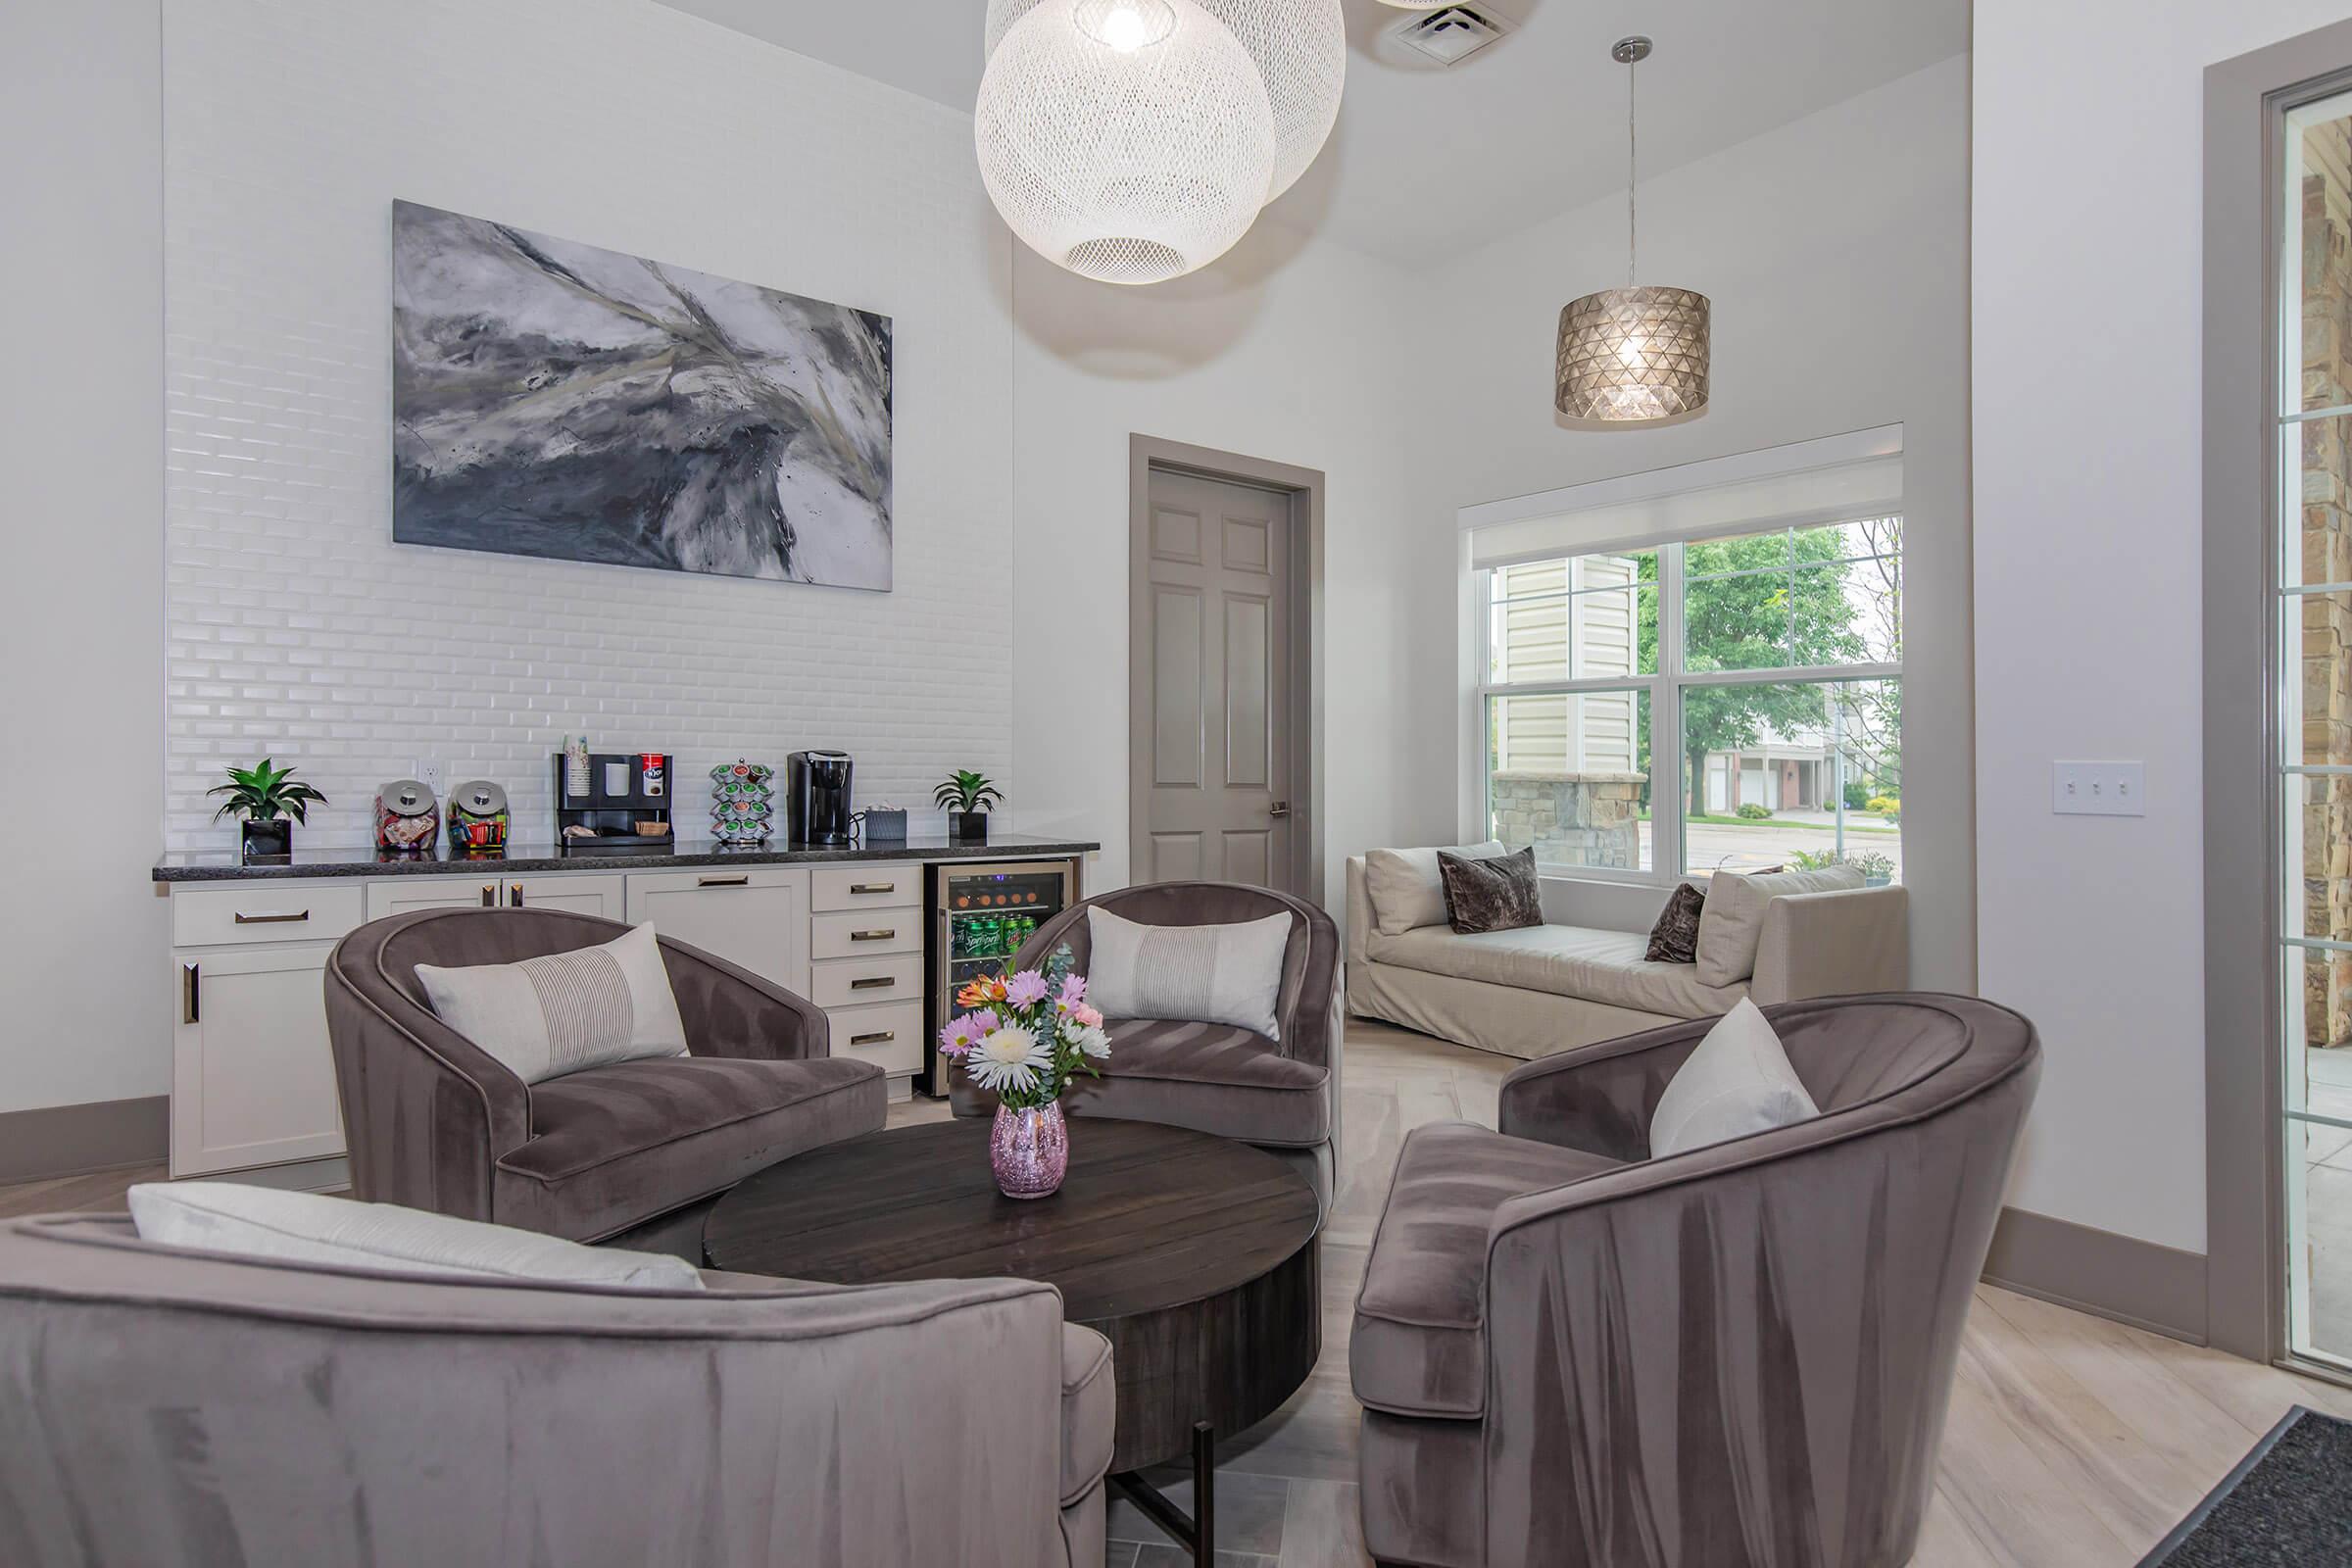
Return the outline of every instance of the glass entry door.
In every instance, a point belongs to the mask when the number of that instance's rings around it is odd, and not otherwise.
[[[2280,692],[2278,816],[2282,842],[2279,976],[2284,1119],[2281,1171],[2285,1186],[2288,1348],[2296,1355],[2352,1368],[2352,91],[2283,110],[2278,165],[2286,178],[2278,210],[2278,377],[2274,407],[2278,494],[2276,624]]]

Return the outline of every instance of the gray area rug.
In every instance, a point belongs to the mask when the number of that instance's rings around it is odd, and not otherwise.
[[[2287,1414],[2177,1528],[2141,1561],[2140,1568],[2334,1568],[2352,1562],[2352,1423],[2298,1406]]]

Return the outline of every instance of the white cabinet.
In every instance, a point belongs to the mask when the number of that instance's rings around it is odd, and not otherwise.
[[[891,907],[919,905],[922,889],[922,866],[912,863],[873,865],[855,863],[847,865],[819,866],[811,870],[811,908],[819,912],[867,907]]]
[[[911,906],[906,908],[817,913],[811,919],[810,951],[812,959],[862,959],[881,955],[922,951],[923,944],[922,910]]]
[[[832,961],[811,965],[810,984],[806,993],[818,1006],[830,1009],[900,1001],[920,1001],[923,997],[923,957],[918,952]]]
[[[626,880],[627,919],[652,923],[658,933],[712,954],[802,996],[809,993],[808,902],[808,872],[795,868],[766,866],[629,874]]]
[[[554,909],[616,920],[624,918],[626,877],[619,873],[509,876],[503,880],[506,906]]]
[[[811,871],[810,998],[829,1014],[832,1054],[876,1062],[888,1073],[891,1100],[911,1099],[912,1079],[924,1066],[922,867],[917,862],[874,863],[818,866]]]
[[[426,908],[461,907],[532,907],[557,909],[618,920],[624,916],[626,877],[619,873],[559,873],[531,876],[503,875],[496,863],[482,865],[478,874],[415,873],[370,881],[368,890],[368,918],[376,919]]]
[[[832,1055],[871,1061],[883,1067],[892,1079],[892,1099],[910,1097],[911,1077],[923,1067],[923,1007],[919,1001],[829,1010]]]
[[[323,966],[335,941],[365,921],[422,909],[500,907],[555,909],[653,924],[659,932],[716,955],[813,1002],[826,1012],[833,1053],[875,1062],[888,1072],[891,1099],[906,1099],[925,1058],[924,866],[911,860],[806,865],[727,864],[659,871],[589,868],[521,875],[491,861],[448,869],[330,878],[270,878],[176,886],[172,895],[174,1007],[172,1172],[189,1176],[329,1158],[345,1152],[324,1007]]]
[[[554,907],[619,919],[625,908],[625,877],[617,872],[504,876],[490,863],[475,871],[313,881],[259,880],[234,886],[179,888],[173,895],[175,998],[171,1171],[180,1177],[342,1155],[345,1150],[324,1009],[324,964],[335,941],[367,920],[434,907]]]
[[[492,873],[476,878],[415,872],[409,875],[372,881],[368,885],[368,919],[374,920],[426,908],[453,907],[497,907],[503,901],[504,883]]]
[[[179,893],[173,900],[173,943],[179,948],[337,940],[363,921],[364,900],[358,884],[301,883],[286,885],[265,882],[242,887],[192,889]]]
[[[327,1044],[322,970],[331,946],[314,942],[182,951],[174,956],[178,1018],[174,1033],[171,1171],[174,1178],[340,1154],[344,1150],[334,1073]]]

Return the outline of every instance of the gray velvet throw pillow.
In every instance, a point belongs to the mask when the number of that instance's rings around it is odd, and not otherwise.
[[[1652,962],[1695,963],[1698,934],[1706,893],[1695,883],[1684,882],[1677,885],[1649,935],[1644,960]]]
[[[1438,859],[1452,931],[1470,934],[1538,926],[1544,923],[1532,846],[1511,855],[1472,859],[1440,850]]]

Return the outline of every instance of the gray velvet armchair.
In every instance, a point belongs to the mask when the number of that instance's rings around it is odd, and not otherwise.
[[[723,1564],[733,1568],[1101,1568],[1114,1415],[1108,1342],[1064,1320],[1053,1288],[1004,1278],[847,1288],[706,1273],[707,1292],[630,1291],[337,1269],[188,1251],[140,1241],[124,1215],[0,1222],[0,1562],[15,1568],[219,1568],[227,1564],[429,1564],[439,1568],[639,1568],[648,1564]]]
[[[810,1148],[881,1129],[886,1114],[884,1074],[872,1063],[831,1058],[826,1016],[810,1003],[715,956],[665,937],[659,944],[689,1042],[690,1055],[605,1065],[531,1085],[435,1017],[415,972],[419,963],[447,966],[508,962],[610,942],[629,929],[620,923],[553,909],[425,909],[365,924],[340,941],[326,964],[326,1011],[356,1197],[590,1242],[628,1234],[632,1245],[682,1251],[700,1263],[699,1227],[684,1225],[682,1242],[658,1235],[662,1217],[684,1214],[762,1167]]]
[[[1378,1561],[1434,1568],[1518,1568],[1568,1562],[1601,1568],[1896,1568],[1910,1559],[1928,1498],[1961,1334],[2039,1069],[2036,1034],[2020,1015],[1974,998],[1901,994],[1785,1004],[1764,1009],[1823,1115],[1806,1123],[1652,1160],[1648,1123],[1667,1082],[1716,1020],[1678,1024],[1528,1063],[1504,1080],[1497,1132],[1458,1123],[1423,1126],[1406,1138],[1357,1302],[1349,1364],[1362,1415],[1361,1505],[1366,1545]]]
[[[1279,1042],[1248,1029],[1195,1021],[1105,1018],[1114,1049],[1102,1078],[1080,1080],[1065,1099],[1071,1113],[1156,1122],[1193,1129],[1265,1148],[1300,1169],[1328,1212],[1339,1125],[1342,1044],[1340,936],[1334,920],[1318,906],[1275,890],[1228,883],[1178,882],[1133,886],[1085,900],[1052,918],[1025,943],[1010,967],[1041,967],[1057,949],[1068,946],[1080,973],[1088,967],[1090,908],[1101,907],[1138,923],[1170,926],[1241,923],[1287,912],[1293,917],[1276,1011]],[[958,1115],[993,1114],[995,1097],[958,1077],[951,1093]]]

